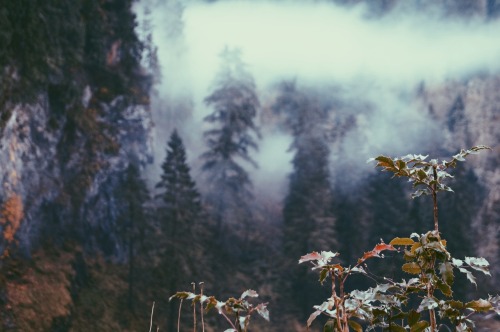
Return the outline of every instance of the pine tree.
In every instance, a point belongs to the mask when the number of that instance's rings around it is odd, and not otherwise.
[[[221,69],[216,78],[214,91],[204,99],[207,105],[213,107],[214,111],[204,119],[213,126],[203,134],[209,150],[202,154],[204,173],[207,179],[208,190],[207,201],[217,222],[217,229],[223,241],[227,240],[227,233],[246,235],[251,225],[251,210],[248,203],[252,199],[251,186],[251,181],[247,172],[240,163],[244,161],[256,166],[249,154],[250,149],[257,149],[256,137],[260,136],[254,121],[259,105],[255,84],[252,75],[246,71],[245,66],[241,59],[241,51],[226,49],[220,54],[223,62]]]
[[[335,234],[335,219],[333,213],[333,203],[329,169],[329,151],[324,131],[322,127],[326,115],[322,110],[318,101],[309,99],[307,95],[296,90],[295,83],[283,85],[282,94],[275,109],[287,112],[290,127],[295,137],[291,148],[296,151],[293,159],[293,172],[290,176],[289,190],[283,210],[284,228],[284,247],[285,257],[294,261],[303,255],[312,251],[335,250],[337,244]],[[316,300],[315,295],[319,295],[317,286],[312,281],[305,267],[292,265],[286,267],[287,274],[292,276],[290,280],[290,294],[300,312],[305,317]]]
[[[190,175],[190,169],[186,160],[186,152],[182,140],[175,129],[168,143],[166,158],[162,165],[162,172],[161,179],[156,186],[161,192],[156,196],[160,200],[159,204],[160,228],[164,238],[160,242],[164,249],[161,254],[159,277],[161,282],[165,284],[169,294],[173,294],[181,288],[185,288],[186,284],[183,280],[188,275],[191,281],[195,280],[199,272],[196,267],[198,263],[201,250],[199,249],[200,241],[200,234],[204,232],[200,228],[202,209],[200,202],[200,196]],[[170,303],[167,322],[169,324],[167,331],[174,330],[175,314],[175,306]]]
[[[117,196],[121,202],[121,212],[118,218],[119,225],[118,229],[120,234],[123,239],[124,245],[127,250],[128,270],[128,292],[127,303],[130,311],[134,312],[134,287],[136,283],[136,272],[137,270],[136,257],[146,255],[144,248],[145,239],[151,228],[150,220],[145,210],[145,205],[149,199],[149,195],[146,184],[140,176],[139,170],[137,166],[130,164],[125,173],[118,188]]]

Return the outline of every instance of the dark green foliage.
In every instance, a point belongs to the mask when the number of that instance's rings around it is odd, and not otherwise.
[[[169,294],[174,294],[179,287],[188,284],[182,276],[190,276],[190,281],[195,279],[201,272],[198,266],[201,255],[199,246],[206,241],[203,237],[209,237],[202,224],[202,211],[200,201],[200,196],[190,175],[190,169],[187,164],[185,148],[176,130],[171,135],[168,145],[166,158],[162,165],[162,171],[161,179],[156,186],[159,191],[158,196],[158,213],[160,228],[162,236],[159,242],[161,249],[160,255],[161,259],[158,272],[159,282],[167,288]],[[170,305],[167,321],[169,330],[174,330],[175,314],[174,306]]]
[[[292,147],[295,152],[293,160],[293,172],[290,176],[289,192],[285,200],[283,211],[284,229],[284,238],[283,249],[286,257],[299,257],[302,253],[314,250],[325,250],[337,245],[330,178],[329,169],[329,151],[324,138],[324,131],[320,128],[325,115],[319,107],[308,99],[303,93],[297,91],[294,84],[285,84],[282,88],[282,94],[274,106],[275,112],[283,112],[287,117],[287,121],[294,135]],[[299,308],[301,316],[305,316],[316,300],[315,297],[318,293],[318,288],[307,275],[305,268],[290,264],[287,269],[289,286],[288,293],[295,305]]]
[[[128,294],[127,301],[129,311],[134,311],[135,292],[134,287],[138,279],[137,270],[137,257],[141,257],[142,264],[144,262],[144,258],[147,254],[145,245],[148,236],[151,236],[152,230],[150,219],[146,212],[146,206],[150,197],[145,182],[141,179],[138,167],[130,163],[123,177],[117,191],[117,199],[121,201],[119,209],[120,213],[118,217],[118,233],[122,238],[123,244],[127,252],[128,274]]]
[[[204,119],[211,124],[211,128],[204,132],[205,140],[208,150],[202,154],[204,174],[208,184],[206,200],[209,205],[213,216],[217,221],[217,226],[222,242],[231,247],[231,251],[237,252],[241,250],[241,246],[236,246],[229,241],[230,232],[242,238],[251,225],[252,219],[249,203],[252,199],[251,186],[251,181],[247,172],[240,162],[245,161],[255,166],[255,162],[251,159],[250,150],[257,150],[256,138],[259,134],[254,122],[259,103],[253,78],[246,69],[239,50],[231,50],[226,48],[221,55],[223,64],[216,78],[214,89],[205,99],[207,105],[213,107],[213,112]]]

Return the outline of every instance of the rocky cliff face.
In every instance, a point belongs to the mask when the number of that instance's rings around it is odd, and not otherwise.
[[[473,169],[485,191],[480,207],[474,219],[470,221],[477,255],[488,258],[492,268],[493,284],[498,280],[500,273],[500,221],[500,167],[500,130],[500,97],[498,93],[500,86],[500,77],[496,75],[477,75],[466,80],[460,81],[451,81],[442,86],[428,87],[423,90],[421,97],[422,107],[427,109],[440,125],[444,140],[438,144],[449,151],[456,151],[461,148],[482,144],[490,146],[493,151],[486,152],[470,159],[467,163],[469,168]]]
[[[114,254],[112,236],[104,242],[95,240],[96,236],[106,236],[116,217],[111,192],[116,183],[115,179],[131,162],[144,166],[152,159],[150,136],[152,123],[148,106],[150,77],[140,65],[142,44],[135,35],[135,20],[130,1],[78,1],[69,6],[60,6],[50,1],[35,6],[22,1],[2,6],[3,35],[6,47],[0,56],[2,70],[0,85],[1,99],[0,176],[2,180],[0,191],[1,212],[0,227],[4,235],[0,243],[0,249],[5,255],[9,247],[19,249],[25,256],[43,241],[61,242],[70,238],[89,245],[102,243]],[[32,48],[32,42],[38,45],[36,50]]]

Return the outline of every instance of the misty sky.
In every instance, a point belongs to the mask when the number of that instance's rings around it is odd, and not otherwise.
[[[356,152],[353,161],[358,164],[377,153],[425,153],[415,149],[420,147],[418,137],[423,130],[429,130],[429,123],[419,106],[411,102],[418,84],[435,85],[450,79],[457,79],[478,73],[497,72],[500,68],[500,22],[486,22],[445,19],[427,12],[396,11],[381,18],[367,18],[365,6],[357,6],[347,9],[329,3],[298,1],[289,2],[239,1],[220,1],[213,3],[190,1],[184,7],[182,45],[174,44],[168,39],[169,9],[160,7],[154,9],[154,39],[159,48],[159,56],[162,67],[163,83],[159,88],[160,95],[168,95],[173,98],[178,95],[193,97],[193,121],[189,122],[189,133],[202,132],[202,119],[208,112],[203,103],[203,98],[209,94],[211,86],[220,64],[218,55],[225,46],[241,48],[244,60],[255,78],[258,89],[263,97],[271,85],[283,79],[296,78],[299,83],[309,87],[323,87],[330,84],[340,87],[336,92],[343,101],[370,104],[372,111],[364,113],[353,106],[352,112],[357,113],[358,130],[345,140],[351,150]],[[290,171],[291,154],[285,151],[291,138],[277,134],[272,137],[264,137],[259,154],[254,156],[261,166],[257,176],[263,181],[280,173],[283,180]],[[201,146],[191,147],[191,160],[199,155]],[[164,110],[157,110],[157,118],[165,117]]]

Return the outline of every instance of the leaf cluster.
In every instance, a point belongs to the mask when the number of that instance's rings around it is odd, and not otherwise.
[[[479,145],[466,150],[463,149],[449,160],[442,160],[441,162],[437,159],[426,160],[428,156],[411,154],[397,158],[393,158],[381,155],[374,158],[370,158],[368,162],[377,161],[376,167],[380,167],[385,171],[394,173],[394,177],[407,177],[410,183],[411,181],[414,188],[420,187],[412,195],[412,199],[424,195],[429,195],[434,192],[443,191],[454,191],[442,182],[448,178],[453,178],[453,176],[447,172],[448,169],[457,167],[457,163],[465,160],[467,156],[474,154],[486,149],[491,150],[491,148],[483,145]]]
[[[260,303],[256,305],[250,303],[249,298],[257,298],[259,294],[255,291],[250,289],[243,292],[239,298],[232,297],[224,301],[219,301],[213,296],[208,296],[203,294],[203,290],[198,294],[191,292],[178,292],[170,297],[170,301],[175,298],[182,300],[180,301],[187,300],[192,301],[192,305],[200,304],[202,312],[208,312],[212,309],[216,309],[220,315],[224,317],[231,327],[224,332],[244,332],[248,331],[251,316],[256,313],[269,322],[269,312],[267,308],[267,303]],[[228,317],[234,316],[233,321]]]
[[[381,242],[361,257],[354,266],[343,266],[338,263],[331,263],[331,260],[340,254],[329,251],[313,252],[301,257],[298,263],[311,262],[313,270],[319,270],[319,280],[322,284],[329,277],[332,285],[331,296],[320,305],[313,306],[315,310],[307,321],[308,329],[319,314],[330,317],[323,331],[363,331],[362,323],[370,330],[380,328],[392,331],[408,331],[413,332],[428,331],[435,332],[449,322],[458,331],[473,331],[474,325],[471,314],[492,311],[499,313],[499,296],[465,302],[454,299],[452,288],[456,270],[464,274],[471,283],[476,284],[476,280],[472,272],[480,272],[490,276],[489,265],[485,258],[466,257],[462,260],[454,258],[447,249],[447,243],[441,236],[438,230],[437,205],[436,192],[453,190],[442,182],[452,177],[446,170],[455,167],[469,155],[490,148],[482,145],[467,150],[462,150],[450,159],[439,162],[436,158],[426,162],[427,155],[409,155],[399,158],[379,156],[368,161],[377,161],[377,166],[386,171],[394,173],[394,177],[407,177],[415,188],[421,186],[412,196],[417,197],[423,194],[433,194],[435,230],[420,235],[413,232],[408,238],[395,238],[388,244]],[[369,273],[365,261],[376,256],[382,258],[385,250],[396,251],[402,255],[405,261],[401,269],[412,276],[408,280],[396,281],[383,276],[384,282],[366,290],[355,290],[349,293],[345,292],[346,282],[349,276],[355,273],[362,274],[374,280],[378,277]],[[428,312],[428,316],[424,316],[423,312]]]

